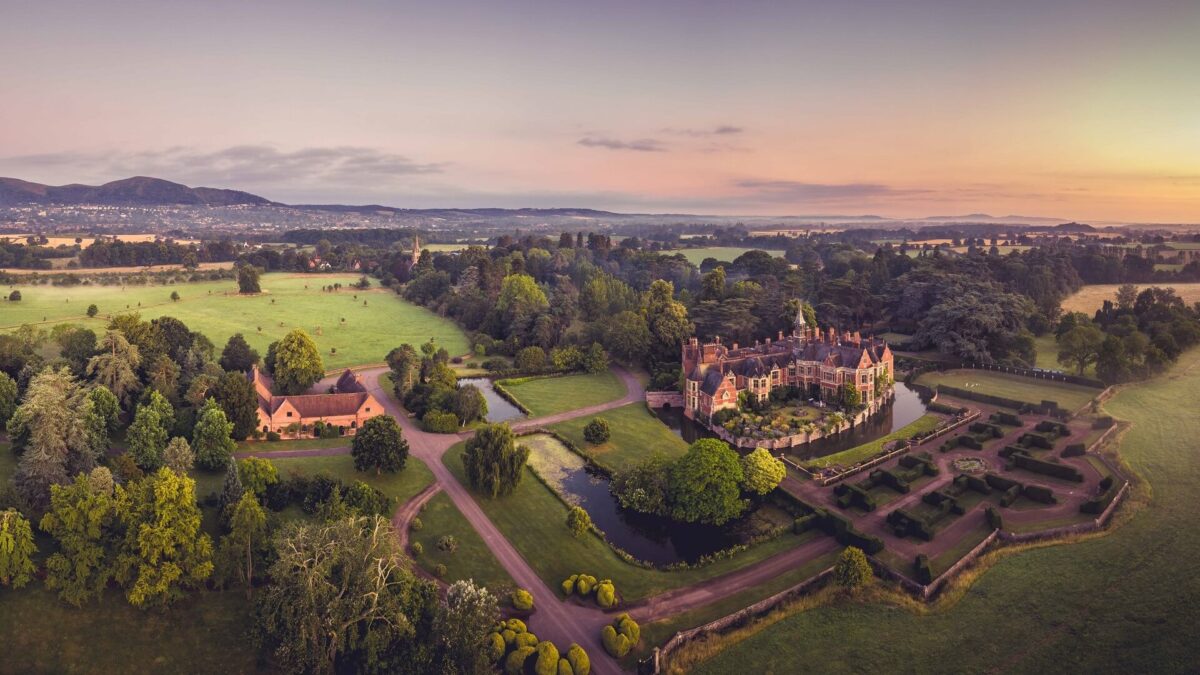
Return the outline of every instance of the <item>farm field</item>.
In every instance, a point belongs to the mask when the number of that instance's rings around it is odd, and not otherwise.
[[[514,585],[508,574],[495,558],[478,533],[460,512],[446,493],[442,492],[434,496],[425,506],[419,514],[423,529],[410,532],[410,542],[422,544],[423,552],[418,556],[414,556],[416,564],[431,574],[439,563],[447,566],[444,581],[451,584],[455,581],[470,579],[489,588],[494,594],[503,595],[506,589]],[[453,553],[439,550],[437,546],[438,540],[445,535],[453,536],[457,542],[457,548]]]
[[[1149,484],[1135,490],[1135,500],[1148,503],[1108,535],[1077,543],[1037,548],[1001,557],[955,604],[920,614],[877,603],[843,601],[792,615],[732,646],[695,669],[694,673],[785,672],[795,663],[818,662],[828,672],[856,672],[893,669],[898,662],[912,672],[1055,671],[1068,662],[1076,672],[1184,672],[1194,667],[1193,628],[1200,620],[1200,608],[1193,600],[1200,592],[1200,532],[1192,526],[1196,486],[1200,484],[1200,460],[1194,450],[1194,439],[1200,435],[1200,418],[1178,404],[1200,387],[1200,350],[1192,350],[1168,373],[1150,382],[1127,386],[1103,406],[1106,412],[1134,424],[1121,441],[1119,454]]]
[[[707,247],[701,248],[678,249],[673,251],[669,251],[665,253],[682,253],[690,263],[698,267],[704,259],[711,257],[723,262],[731,262],[741,255],[749,251],[758,249],[738,247]],[[775,257],[782,257],[784,252],[780,250],[765,251]]]
[[[345,287],[359,280],[357,275],[298,275],[279,273],[262,276],[262,295],[238,296],[234,280],[143,286],[85,286],[63,287],[24,284],[5,288],[5,297],[12,289],[21,290],[21,302],[0,301],[0,331],[9,331],[29,322],[47,329],[55,323],[78,323],[99,331],[107,324],[107,315],[138,310],[146,320],[169,314],[185,322],[191,329],[204,333],[220,350],[229,336],[240,331],[260,354],[265,354],[268,345],[294,328],[303,328],[313,337],[328,369],[380,362],[391,349],[404,342],[417,345],[433,338],[454,355],[464,354],[470,349],[466,336],[453,323],[384,289],[361,291],[347,288],[333,293],[322,292],[321,287],[339,282]],[[101,313],[94,319],[87,319],[85,309],[94,302]],[[171,291],[179,292],[181,300],[175,303],[170,300]]]
[[[580,374],[557,377],[518,378],[498,381],[501,386],[531,411],[533,417],[543,416],[607,402],[623,397],[626,392],[625,384],[610,370],[594,374]]]
[[[1113,300],[1119,285],[1115,284],[1086,285],[1064,300],[1062,304],[1063,310],[1081,312],[1091,315],[1101,308],[1104,300]],[[1151,286],[1169,287],[1174,288],[1177,294],[1189,305],[1200,301],[1200,283],[1163,283],[1161,284],[1142,284],[1138,285],[1139,290]]]
[[[687,451],[687,444],[666,425],[649,412],[644,402],[637,402],[592,416],[580,417],[553,425],[549,428],[570,440],[583,452],[590,456],[598,463],[618,472],[628,469],[657,452],[671,459],[681,456]],[[609,422],[611,435],[607,442],[594,446],[584,439],[583,429],[595,416],[604,419]]]
[[[916,380],[920,384],[932,387],[941,384],[1035,404],[1045,400],[1053,400],[1065,409],[1076,410],[1100,393],[1100,389],[1062,382],[1056,382],[990,371],[963,369],[924,373]]]

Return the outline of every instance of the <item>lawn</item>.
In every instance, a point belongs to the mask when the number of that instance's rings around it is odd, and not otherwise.
[[[597,415],[580,417],[553,425],[548,427],[571,441],[582,451],[590,456],[598,463],[614,471],[625,470],[658,452],[672,459],[685,453],[688,445],[666,425],[651,413],[643,402],[637,402],[601,413]],[[611,435],[607,442],[597,445],[590,444],[583,438],[583,428],[595,417],[603,418],[609,423]]]
[[[940,384],[1039,405],[1042,400],[1051,400],[1068,410],[1077,410],[1100,393],[1100,389],[1067,383],[1044,380],[999,372],[967,369],[923,373],[916,381],[920,384],[932,387]]]
[[[293,471],[313,475],[324,472],[340,479],[348,485],[360,480],[380,490],[387,495],[395,498],[397,507],[419,493],[434,481],[432,473],[422,461],[409,457],[403,470],[394,474],[384,473],[378,476],[371,473],[358,472],[354,467],[353,458],[347,455],[283,458],[269,460],[276,466],[281,478],[285,478]]]
[[[608,402],[623,397],[627,391],[623,381],[610,370],[594,374],[580,374],[556,377],[515,378],[496,382],[531,411],[533,417],[543,416]]]
[[[471,579],[501,595],[513,586],[511,578],[495,558],[481,537],[455,506],[449,496],[443,492],[434,496],[425,506],[419,516],[422,523],[422,530],[410,532],[410,541],[421,544],[424,552],[415,558],[420,567],[431,573],[439,563],[446,565],[447,571],[444,580],[451,583],[458,580]],[[452,553],[439,550],[436,544],[443,535],[452,535],[457,541],[457,550]]]
[[[898,663],[910,672],[1058,671],[1067,663],[1073,672],[1181,672],[1193,670],[1198,659],[1193,630],[1200,620],[1200,534],[1193,515],[1200,469],[1194,438],[1200,437],[1200,418],[1186,404],[1200,385],[1200,350],[1192,350],[1169,373],[1150,382],[1126,387],[1104,406],[1107,412],[1133,423],[1120,446],[1120,454],[1150,485],[1137,490],[1149,503],[1107,536],[1067,545],[1035,548],[1003,557],[982,575],[957,603],[922,615],[883,605],[842,602],[793,615],[731,647],[694,671],[704,673],[755,672],[789,672],[796,663],[820,663],[824,672],[892,671]]]
[[[817,458],[804,462],[804,466],[811,468],[823,468],[837,464],[849,466],[878,454],[881,452],[885,443],[902,438],[909,438],[915,434],[931,431],[941,422],[942,417],[938,415],[927,413],[911,423],[889,434],[870,442],[836,453]]]
[[[349,447],[353,440],[353,436],[344,436],[335,438],[310,438],[295,440],[267,441],[238,441],[236,452],[241,453],[267,453],[285,451]]]
[[[718,247],[690,248],[680,249],[672,251],[666,251],[667,254],[682,253],[690,263],[698,267],[704,259],[712,257],[722,262],[732,263],[737,257],[751,250],[763,250],[759,249],[736,247]],[[781,250],[765,251],[775,257],[782,257],[785,252]]]
[[[580,538],[570,536],[565,526],[567,506],[526,468],[524,478],[512,495],[494,500],[477,496],[478,503],[489,518],[551,588],[559,588],[561,581],[572,574],[584,572],[600,578],[611,578],[626,601],[634,601],[674,588],[700,582],[770,557],[802,543],[802,538],[787,534],[726,559],[695,569],[671,571],[645,569],[625,562],[600,538],[590,534]],[[443,461],[460,482],[468,486],[462,462],[464,443],[458,443],[443,456]]]
[[[1064,300],[1062,306],[1064,311],[1074,311],[1086,313],[1090,316],[1103,306],[1103,300],[1113,300],[1120,285],[1114,284],[1086,285]],[[1150,286],[1170,287],[1175,289],[1176,293],[1190,306],[1200,300],[1200,283],[1162,283],[1160,284],[1144,284],[1138,285],[1139,291]]]
[[[229,336],[240,331],[254,348],[264,355],[268,345],[294,328],[303,328],[313,337],[328,369],[382,362],[388,351],[404,342],[417,345],[433,338],[453,355],[465,354],[469,348],[468,339],[453,322],[408,302],[389,290],[377,288],[367,291],[346,288],[337,292],[323,292],[321,287],[339,282],[346,287],[360,279],[355,275],[307,275],[276,273],[262,276],[262,295],[238,296],[234,280],[139,286],[81,286],[15,285],[22,294],[21,302],[4,302],[0,315],[0,331],[12,330],[25,323],[42,323],[47,330],[52,324],[74,322],[102,331],[110,314],[139,310],[145,319],[168,315],[181,319],[193,330],[203,333],[220,349]],[[85,309],[94,302],[101,313],[94,319],[87,319]],[[181,300],[175,303],[170,300],[171,291],[179,292]]]

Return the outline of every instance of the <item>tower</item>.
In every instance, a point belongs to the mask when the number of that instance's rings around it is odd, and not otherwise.
[[[414,238],[411,259],[411,266],[415,267],[419,261],[420,253],[419,236],[414,232]]]

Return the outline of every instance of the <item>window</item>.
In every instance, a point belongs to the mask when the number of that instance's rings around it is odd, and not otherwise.
[[[289,411],[287,412],[286,413],[286,417],[291,418],[293,415],[294,414],[290,411]]]
[[[370,407],[366,407],[365,410],[367,413],[371,412],[371,408]]]

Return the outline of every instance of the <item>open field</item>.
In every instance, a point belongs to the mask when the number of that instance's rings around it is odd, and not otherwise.
[[[1053,400],[1065,409],[1076,410],[1100,393],[1100,389],[1061,382],[1056,382],[991,371],[964,369],[936,372],[928,372],[921,375],[916,382],[931,387],[941,384],[962,389],[975,390],[979,392],[1034,404],[1047,400]]]
[[[1115,284],[1102,284],[1100,285],[1087,285],[1064,300],[1062,306],[1064,311],[1074,311],[1081,312],[1091,315],[1101,308],[1104,300],[1113,300],[1119,285]],[[1142,284],[1138,285],[1139,290],[1152,286],[1169,287],[1174,288],[1176,292],[1188,305],[1200,301],[1200,283],[1163,283],[1161,284]]]
[[[626,563],[599,537],[591,534],[578,538],[571,537],[565,526],[567,511],[566,505],[526,468],[524,477],[513,494],[495,500],[476,495],[476,500],[489,518],[551,588],[557,589],[564,578],[584,571],[599,578],[611,578],[626,601],[631,602],[671,589],[696,583],[765,559],[803,543],[804,538],[788,534],[754,546],[736,555],[699,568],[672,571],[652,570]],[[468,486],[462,461],[465,443],[458,443],[443,456],[443,461],[459,481]]]
[[[393,474],[385,473],[377,476],[373,473],[358,472],[354,467],[353,457],[347,455],[281,458],[270,459],[277,469],[281,479],[286,479],[290,472],[296,471],[308,475],[325,473],[340,479],[348,486],[360,480],[378,489],[395,500],[397,508],[434,482],[433,474],[424,463],[411,457],[406,461],[404,470]]]
[[[812,468],[821,468],[838,464],[849,466],[880,453],[883,447],[887,442],[903,438],[908,438],[918,433],[932,431],[942,420],[941,416],[928,413],[894,432],[873,441],[836,453],[803,462],[804,466]]]
[[[704,259],[711,257],[723,262],[731,262],[741,255],[749,251],[758,249],[738,247],[706,247],[704,248],[692,248],[669,251],[665,253],[681,253],[694,265],[699,266]],[[775,257],[782,257],[784,252],[780,250],[765,251]]]
[[[627,392],[624,383],[610,370],[594,374],[581,374],[553,377],[516,378],[497,382],[532,412],[532,416],[537,417],[599,404],[621,398]]]
[[[644,402],[637,402],[595,415],[609,422],[611,435],[607,442],[597,445],[590,444],[583,438],[583,429],[592,420],[593,416],[580,417],[553,425],[549,428],[570,440],[582,451],[599,463],[615,471],[623,471],[639,463],[656,452],[673,459],[686,453],[687,444],[666,425],[649,412]]]
[[[434,252],[450,252],[463,250],[473,245],[477,245],[486,247],[487,243],[469,243],[461,242],[459,243],[441,243],[421,244],[421,248],[427,250]]]
[[[1196,666],[1194,627],[1200,620],[1200,607],[1193,601],[1200,593],[1200,532],[1194,526],[1193,506],[1200,479],[1200,460],[1193,440],[1200,436],[1200,418],[1182,405],[1200,385],[1200,350],[1191,350],[1168,374],[1146,383],[1127,386],[1104,406],[1107,412],[1134,423],[1120,444],[1120,454],[1150,485],[1139,488],[1137,499],[1150,502],[1108,535],[1077,543],[1036,548],[1001,557],[956,603],[921,615],[888,605],[845,601],[795,614],[733,646],[695,670],[701,673],[756,672],[788,672],[795,663],[820,663],[824,672],[857,672],[894,669],[898,662],[911,672],[1055,671],[1067,663],[1074,672],[1186,672]]]
[[[469,345],[465,335],[449,320],[405,301],[390,291],[379,289],[364,291],[346,289],[333,293],[322,292],[320,287],[341,282],[345,287],[360,279],[358,275],[294,275],[281,273],[264,275],[261,295],[238,296],[234,280],[163,285],[57,287],[45,285],[16,285],[4,290],[19,289],[23,300],[0,303],[0,331],[11,330],[25,323],[39,324],[48,329],[52,324],[72,322],[102,331],[110,314],[139,310],[145,319],[171,315],[183,321],[192,329],[203,333],[220,349],[230,335],[240,331],[254,348],[264,355],[268,345],[294,328],[303,328],[315,339],[327,369],[380,362],[393,347],[406,342],[417,345],[433,337],[453,355],[467,353]],[[94,319],[88,319],[84,311],[94,302],[101,313]],[[181,294],[179,303],[169,300],[172,290]]]
[[[78,233],[74,235],[46,235],[48,242],[45,246],[52,248],[62,245],[71,246],[75,245],[77,237],[82,240],[79,245],[85,248],[91,245],[99,235],[82,233]],[[155,241],[162,236],[152,233],[143,234],[103,234],[105,238],[110,240],[114,239],[125,242],[148,242]],[[8,238],[15,243],[23,243],[32,233],[22,234],[0,234],[0,239]],[[185,244],[198,243],[195,239],[170,239],[179,244]]]
[[[418,565],[430,574],[439,563],[446,565],[447,571],[444,580],[449,583],[459,580],[471,579],[500,595],[513,586],[512,580],[487,547],[482,538],[455,506],[449,496],[443,492],[434,496],[419,514],[423,529],[410,532],[410,541],[422,545],[423,553],[415,558]],[[437,549],[437,541],[444,535],[452,535],[458,543],[456,552],[450,553]]]

